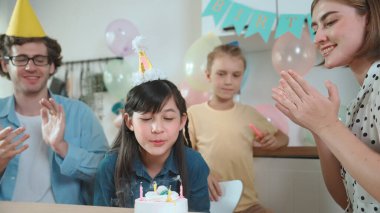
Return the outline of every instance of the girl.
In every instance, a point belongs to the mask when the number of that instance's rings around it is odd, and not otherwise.
[[[125,107],[124,121],[114,144],[111,150],[102,161],[97,172],[94,205],[116,206],[133,208],[135,199],[139,198],[140,182],[145,192],[153,190],[153,183],[160,185],[171,186],[171,190],[180,191],[180,181],[176,178],[180,175],[185,197],[188,199],[189,211],[208,212],[210,205],[207,183],[207,177],[209,173],[208,167],[200,154],[185,146],[182,131],[187,119],[185,101],[174,84],[166,80],[153,80],[141,84],[131,89],[127,96]]]
[[[380,72],[380,0],[315,0],[312,4],[312,26],[315,32],[315,44],[324,58],[324,66],[328,68],[343,66],[350,67],[361,87],[356,99],[348,106],[347,122],[346,126],[338,120],[339,98],[337,87],[330,82],[326,82],[329,97],[325,97],[313,88],[294,71],[282,72],[279,87],[273,89],[273,96],[278,108],[296,123],[312,131],[318,147],[323,176],[328,190],[337,203],[348,212],[380,212],[380,147],[379,138],[380,122],[379,118],[380,102],[380,84],[379,80]]]

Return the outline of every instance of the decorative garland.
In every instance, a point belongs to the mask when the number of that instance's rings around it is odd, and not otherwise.
[[[205,10],[203,11],[202,16],[213,16],[215,26],[218,26],[222,28],[234,27],[237,35],[241,35],[243,30],[246,29],[243,37],[250,37],[258,32],[265,42],[268,42],[272,29],[278,14],[270,12],[253,9],[239,3],[236,3],[231,0],[210,0],[210,1]],[[287,32],[294,34],[297,38],[301,38],[302,30],[307,19],[308,26],[312,39],[314,39],[313,31],[311,28],[311,15],[310,14],[280,14],[278,17],[278,22],[275,33],[275,40]]]

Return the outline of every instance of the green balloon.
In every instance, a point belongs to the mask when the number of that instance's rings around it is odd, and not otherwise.
[[[126,61],[122,60],[111,60],[106,64],[106,68],[103,74],[103,77],[105,85],[109,93],[115,97],[119,99],[124,99],[126,96],[128,92],[133,86],[133,79],[132,77],[134,72],[136,72]]]

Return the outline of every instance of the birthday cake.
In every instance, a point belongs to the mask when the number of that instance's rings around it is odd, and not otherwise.
[[[171,190],[164,186],[160,186],[154,191],[150,191],[146,193],[144,197],[137,198],[135,201],[135,213],[152,213],[150,212],[159,213],[188,213],[188,204],[187,199],[180,195],[176,192]]]

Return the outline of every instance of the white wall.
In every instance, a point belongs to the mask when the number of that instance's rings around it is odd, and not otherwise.
[[[277,213],[343,213],[344,211],[335,202],[325,186],[320,167],[319,159],[300,159],[278,158],[254,158],[255,168],[255,186],[260,202],[266,207]]]
[[[170,79],[174,81],[180,74],[182,67],[182,62],[185,52],[192,42],[200,36],[200,2],[188,0],[182,1],[168,0],[164,2],[156,0],[79,0],[81,1],[69,0],[62,1],[60,0],[30,0],[47,34],[59,40],[63,48],[64,61],[115,56],[108,48],[105,41],[105,31],[108,24],[115,20],[120,18],[127,19],[134,23],[141,35],[147,38],[147,43],[148,49],[147,53],[154,66],[170,73]]]
[[[13,10],[13,5],[9,3],[11,3],[11,1],[4,1],[0,2],[0,12],[1,16],[0,21],[0,26],[1,32],[5,32],[6,28],[7,28],[11,12],[12,8]]]
[[[8,25],[9,20],[11,12],[13,8],[13,5],[11,1],[1,1],[0,4],[0,32],[5,32]],[[11,82],[8,79],[0,77],[0,88],[1,86],[0,94],[0,98],[5,97],[13,93],[13,89]]]

